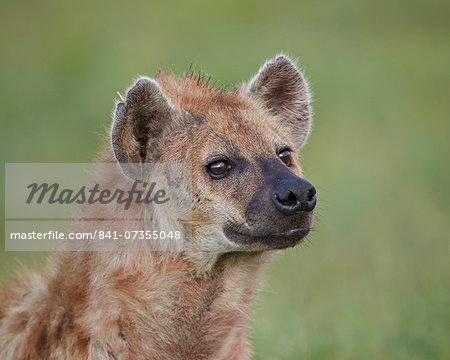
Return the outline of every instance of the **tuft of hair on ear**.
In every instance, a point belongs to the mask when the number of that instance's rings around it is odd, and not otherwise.
[[[304,145],[310,132],[312,120],[310,102],[310,94],[307,83],[300,71],[296,66],[294,62],[284,55],[279,55],[273,60],[268,61],[261,67],[259,71],[250,81],[247,87],[247,95],[256,101],[272,115],[280,128],[291,134],[293,143],[299,148]]]
[[[155,81],[147,77],[140,77],[127,91],[124,101],[117,102],[111,130],[111,143],[115,157],[120,164],[131,163],[142,163],[151,160],[156,148],[156,143],[165,125],[171,117],[172,107],[159,86]]]

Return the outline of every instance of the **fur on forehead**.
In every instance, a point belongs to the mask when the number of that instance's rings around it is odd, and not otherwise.
[[[182,78],[177,78],[173,71],[167,72],[159,70],[156,79],[165,94],[174,106],[181,110],[204,111],[210,108],[223,107],[228,107],[247,106],[246,102],[242,97],[239,89],[230,91],[219,89],[210,84],[209,80],[206,76],[201,74],[195,75],[192,73],[186,73]]]

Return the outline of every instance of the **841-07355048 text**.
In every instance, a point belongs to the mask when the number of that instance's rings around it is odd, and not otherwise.
[[[27,232],[11,232],[9,238],[12,240],[61,240],[65,239],[76,240],[117,240],[121,239],[132,240],[162,240],[166,239],[171,240],[177,240],[181,239],[181,231],[150,230],[127,230],[123,231],[109,230],[96,230],[89,232],[69,232],[67,233],[55,230],[52,230],[47,232],[39,232],[35,231]]]

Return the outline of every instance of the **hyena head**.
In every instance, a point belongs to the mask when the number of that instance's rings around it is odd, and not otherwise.
[[[128,90],[125,101],[117,103],[112,130],[112,146],[118,163],[172,162],[187,163],[192,166],[193,217],[207,220],[193,225],[193,251],[217,255],[237,251],[258,251],[295,246],[308,234],[313,223],[314,209],[316,202],[316,189],[302,177],[302,170],[297,154],[309,135],[311,124],[310,102],[307,84],[299,71],[287,57],[279,56],[274,61],[266,63],[248,84],[243,84],[232,92],[222,91],[208,85],[201,76],[187,75],[178,80],[173,74],[158,73],[156,80],[141,78]]]

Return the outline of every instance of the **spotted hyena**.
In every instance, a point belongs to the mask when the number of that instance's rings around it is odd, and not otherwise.
[[[116,107],[111,128],[111,145],[101,162],[117,163],[123,167],[128,163],[189,163],[192,171],[192,230],[191,247],[179,252],[159,251],[63,252],[53,255],[45,272],[22,276],[14,286],[0,288],[0,360],[40,359],[249,359],[252,354],[248,339],[248,318],[251,313],[261,267],[277,250],[295,246],[307,236],[312,226],[316,199],[316,189],[304,179],[297,152],[305,144],[311,128],[310,98],[307,83],[292,61],[285,56],[279,56],[265,64],[251,80],[232,91],[219,90],[212,86],[200,75],[187,74],[179,79],[172,73],[159,72],[155,80],[144,77],[136,81]],[[123,174],[116,174],[107,181],[126,181]],[[120,209],[110,208],[110,212],[120,217]]]

